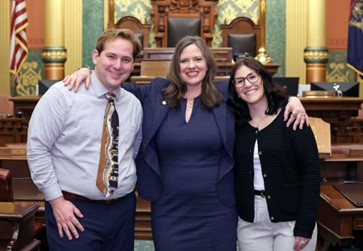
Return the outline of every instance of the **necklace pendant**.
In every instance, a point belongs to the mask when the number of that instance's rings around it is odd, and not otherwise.
[[[194,99],[188,99],[187,101],[187,105],[191,110],[193,107],[194,103]]]

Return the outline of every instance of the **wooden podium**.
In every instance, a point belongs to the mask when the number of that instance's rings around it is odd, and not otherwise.
[[[34,217],[36,212],[38,208],[38,205],[34,203],[22,202],[0,202],[0,250],[4,250],[8,251],[15,250],[13,251],[22,250],[22,251],[29,250],[35,250],[40,244],[39,240],[34,239]]]

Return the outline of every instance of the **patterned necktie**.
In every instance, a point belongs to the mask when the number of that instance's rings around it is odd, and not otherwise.
[[[97,186],[105,196],[106,198],[110,196],[116,189],[118,184],[118,151],[119,129],[119,121],[117,112],[115,108],[114,100],[115,96],[113,93],[104,94],[108,100],[108,103],[106,107],[104,118],[102,137],[100,153],[100,159],[97,178]]]

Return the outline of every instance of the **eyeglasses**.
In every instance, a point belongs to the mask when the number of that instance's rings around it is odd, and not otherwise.
[[[255,72],[252,72],[245,77],[243,77],[235,78],[232,82],[235,87],[244,87],[247,79],[251,84],[252,84],[256,83],[260,78],[259,74]]]

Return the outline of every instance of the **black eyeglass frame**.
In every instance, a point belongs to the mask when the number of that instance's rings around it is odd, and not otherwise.
[[[236,86],[239,87],[244,87],[247,79],[249,82],[249,83],[253,84],[257,82],[257,81],[261,79],[261,76],[257,73],[259,72],[254,71],[250,73],[245,77],[239,77],[232,80],[232,84],[236,87]],[[254,76],[254,74],[256,75],[256,79],[251,81],[249,78],[252,76]],[[236,83],[236,80],[243,80],[243,82],[241,83]]]

